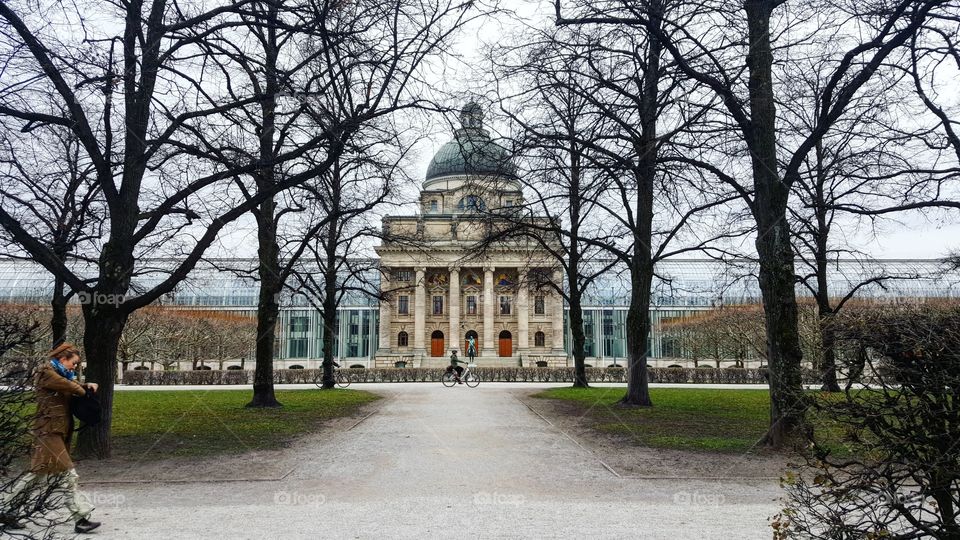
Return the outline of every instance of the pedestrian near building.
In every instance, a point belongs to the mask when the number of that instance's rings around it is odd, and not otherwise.
[[[90,382],[80,384],[77,379],[76,371],[81,361],[79,351],[73,344],[63,343],[48,353],[49,361],[40,368],[34,378],[37,403],[37,409],[32,428],[33,442],[30,470],[16,483],[10,493],[0,494],[0,529],[20,529],[25,527],[19,520],[19,510],[39,487],[51,488],[63,493],[71,520],[75,520],[75,532],[86,533],[99,527],[100,523],[88,520],[94,508],[85,495],[79,491],[78,478],[69,450],[73,429],[73,420],[70,410],[70,400],[72,396],[84,396],[87,390],[97,392],[98,384]]]

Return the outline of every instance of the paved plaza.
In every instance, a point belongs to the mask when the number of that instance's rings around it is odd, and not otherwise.
[[[85,488],[99,507],[94,517],[105,522],[97,538],[251,538],[382,538],[386,537],[531,538],[571,537],[668,539],[697,538],[770,538],[768,518],[777,512],[779,491],[776,480],[735,478],[715,479],[648,477],[624,477],[611,468],[582,441],[566,433],[525,405],[532,385],[481,384],[479,388],[445,388],[438,384],[361,385],[385,397],[362,415],[280,451],[264,454],[261,460],[223,460],[232,475],[227,482],[200,474],[169,476],[170,482],[138,477],[139,467],[123,472],[99,470],[85,476]]]

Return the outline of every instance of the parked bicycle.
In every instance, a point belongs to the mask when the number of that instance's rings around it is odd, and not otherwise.
[[[451,387],[461,382],[472,388],[477,387],[480,382],[480,378],[472,372],[472,369],[477,367],[475,363],[468,363],[466,368],[459,374],[459,381],[457,372],[454,370],[453,366],[449,366],[443,375],[441,380],[443,385],[447,387]]]
[[[334,362],[333,364],[335,368],[333,376],[336,385],[341,388],[345,388],[349,386],[351,381],[348,375],[342,372],[338,363]],[[322,368],[313,383],[319,388],[323,389],[323,375]]]

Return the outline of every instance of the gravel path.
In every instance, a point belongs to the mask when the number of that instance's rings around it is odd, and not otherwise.
[[[525,392],[512,385],[481,384],[476,390],[460,386],[448,390],[438,384],[370,385],[370,389],[386,396],[362,422],[306,439],[288,450],[261,455],[263,460],[226,461],[224,466],[248,468],[238,474],[262,480],[224,481],[148,482],[111,483],[80,474],[98,509],[94,517],[105,522],[97,538],[153,539],[158,538],[410,538],[433,537],[468,538],[565,537],[671,539],[715,538],[734,539],[771,538],[767,518],[777,512],[779,489],[772,480],[637,479],[620,477],[589,450],[534,413],[517,398]]]

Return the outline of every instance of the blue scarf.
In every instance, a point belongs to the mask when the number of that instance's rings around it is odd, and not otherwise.
[[[58,374],[71,381],[76,378],[76,374],[73,370],[69,370],[57,359],[51,359],[51,364]]]

